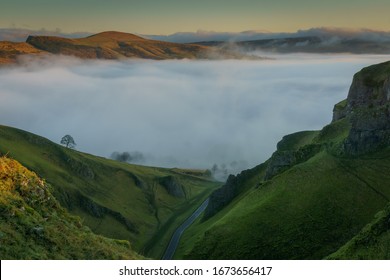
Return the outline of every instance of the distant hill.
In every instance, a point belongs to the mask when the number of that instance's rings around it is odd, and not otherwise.
[[[188,44],[171,43],[145,39],[132,34],[119,32],[110,31],[97,34],[84,38],[76,39],[72,39],[50,36],[29,36],[26,42],[36,48],[54,54],[71,55],[82,58],[100,58],[109,59],[132,58],[163,59],[177,59],[188,58],[193,59],[206,57],[207,47]]]
[[[84,226],[80,218],[71,215],[63,208],[59,204],[51,193],[52,189],[50,185],[16,161],[5,157],[0,157],[0,244],[0,259],[7,259],[134,259],[139,259],[143,258],[132,250],[129,242],[122,240],[112,240],[92,233],[90,229]]]
[[[322,27],[320,28],[312,28],[290,33],[273,33],[265,31],[260,31],[252,30],[241,32],[212,32],[208,31],[186,32],[182,32],[169,35],[145,35],[146,38],[165,41],[185,43],[192,43],[224,49],[239,49],[245,52],[252,51],[283,53],[294,53],[298,52],[309,53],[344,53],[367,54],[390,54],[390,32],[364,29],[356,29],[330,28]]]
[[[388,205],[390,198],[390,61],[365,68],[355,74],[347,99],[335,105],[332,122],[321,130],[300,132],[285,136],[277,145],[277,149],[270,159],[255,168],[243,172],[236,176],[230,176],[226,184],[211,195],[209,204],[202,219],[189,228],[184,235],[176,257],[194,259],[321,259],[325,258],[358,259],[389,259],[389,245],[390,218]]]
[[[20,43],[0,41],[0,64],[11,64],[17,62],[18,55],[34,55],[41,54],[64,55],[77,57],[83,59],[121,59],[132,58],[162,60],[167,59],[212,59],[233,58],[237,59],[246,58],[254,58],[232,50],[227,50],[193,44],[186,44],[166,42],[146,39],[132,34],[112,31],[108,31],[82,38],[75,39],[52,36],[29,36],[25,43]]]
[[[191,173],[187,170],[139,166],[120,162],[87,154],[63,147],[37,135],[10,127],[0,126],[0,155],[6,155],[17,160],[29,169],[36,173],[52,186],[52,193],[62,206],[67,209],[71,214],[79,216],[88,227],[95,233],[111,238],[130,241],[134,250],[144,255],[159,259],[165,249],[173,232],[210,194],[220,183],[211,179],[205,171],[195,170]]]
[[[390,41],[374,41],[363,39],[348,38],[326,39],[315,36],[305,36],[303,37],[290,37],[254,40],[246,41],[211,41],[195,42],[194,44],[212,47],[214,47],[228,51],[229,50],[235,50],[239,49],[244,52],[251,52],[256,51],[265,52],[288,53],[343,53],[366,54],[390,54]]]

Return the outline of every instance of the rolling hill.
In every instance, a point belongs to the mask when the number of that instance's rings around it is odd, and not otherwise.
[[[150,257],[160,258],[174,230],[220,184],[208,177],[201,171],[195,171],[191,173],[187,170],[147,167],[128,164],[90,155],[60,146],[44,138],[15,128],[0,126],[0,153],[15,159],[47,181],[53,188],[52,192],[61,205],[67,209],[71,214],[79,216],[92,231],[107,237],[130,241],[136,251]]]
[[[71,56],[83,59],[125,59],[130,58],[159,60],[170,59],[237,59],[248,58],[252,59],[255,58],[232,50],[227,50],[193,44],[186,44],[166,42],[147,39],[128,33],[112,31],[108,31],[82,38],[75,39],[52,36],[29,36],[25,43],[20,43],[0,41],[0,65],[15,64],[19,55],[28,55],[32,56],[41,55],[60,55]]]
[[[145,39],[141,37],[132,34],[119,32],[110,31],[100,33],[84,38],[76,39],[72,39],[50,36],[29,36],[25,42],[36,48],[54,54],[70,55],[82,58],[97,58],[110,59],[131,58],[162,59],[180,59],[187,58],[191,59],[200,58],[205,58],[208,48],[203,46],[173,43]]]
[[[184,235],[176,257],[192,259],[313,259],[334,258],[388,258],[389,238],[389,220],[388,205],[390,198],[390,100],[390,61],[363,69],[355,75],[347,99],[335,105],[332,122],[321,130],[301,132],[286,136],[278,143],[276,152],[264,163],[237,176],[231,176],[225,184],[211,195],[209,205],[202,219],[198,220]]]

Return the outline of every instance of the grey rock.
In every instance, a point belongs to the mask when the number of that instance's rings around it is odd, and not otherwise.
[[[390,73],[384,73],[380,71],[375,71],[375,67],[383,67],[384,63],[379,65],[370,67],[368,71],[364,69],[355,75],[349,91],[345,107],[336,105],[334,109],[333,120],[334,121],[347,117],[351,125],[349,134],[343,145],[344,154],[355,156],[374,151],[390,144]],[[376,80],[379,75],[384,78],[378,81]]]
[[[265,164],[261,164],[252,169],[242,171],[241,173],[235,176],[230,174],[225,184],[220,188],[216,190],[211,194],[208,205],[205,211],[203,219],[206,220],[214,215],[228,204],[236,197],[241,193],[244,188],[243,184],[246,180],[246,179],[256,175],[262,169],[263,169]]]
[[[185,197],[185,193],[184,188],[178,180],[173,176],[165,176],[167,177],[160,178],[159,182],[166,190],[169,194],[175,197],[181,198]]]
[[[296,151],[276,151],[271,157],[263,180],[269,180],[278,174],[290,168],[295,165],[306,161],[312,157],[320,151],[323,145],[317,144],[310,144],[301,148]]]

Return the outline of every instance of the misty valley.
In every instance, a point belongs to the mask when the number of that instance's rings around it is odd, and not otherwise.
[[[367,67],[390,59],[388,55],[322,54],[283,54],[250,52],[262,59],[174,60],[152,60],[130,59],[117,60],[83,59],[63,55],[20,58],[18,66],[0,67],[0,175],[2,187],[2,200],[0,206],[4,214],[0,231],[0,239],[10,245],[15,239],[20,246],[2,246],[1,256],[12,259],[162,259],[170,249],[169,258],[180,259],[322,259],[389,258],[389,234],[388,227],[390,191],[388,169],[390,165],[389,134],[389,89],[390,65],[385,63]],[[65,135],[71,137],[72,142],[59,142]],[[177,239],[173,249],[169,247],[172,239]],[[82,251],[85,246],[100,249]]]
[[[318,129],[330,122],[333,105],[344,98],[350,84],[352,75],[364,66],[385,60],[387,56],[321,55],[294,55],[271,56],[276,60],[262,61],[245,61],[237,60],[215,61],[85,61],[64,57],[28,61],[24,67],[0,70],[1,95],[0,116],[3,124],[26,130],[45,137],[56,143],[66,134],[72,135],[77,142],[77,150],[109,158],[115,153],[130,153],[129,162],[152,166],[210,169],[216,164],[221,170],[227,169],[229,174],[235,174],[266,160],[273,152],[277,143],[284,135],[298,131]]]

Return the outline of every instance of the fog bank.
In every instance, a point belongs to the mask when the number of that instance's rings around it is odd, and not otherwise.
[[[297,131],[319,129],[331,121],[333,105],[346,97],[353,74],[365,66],[390,59],[384,56],[347,56],[291,55],[277,57],[271,61],[121,61],[81,61],[65,57],[45,60],[29,60],[20,68],[5,68],[0,70],[0,123],[19,128],[44,136],[57,143],[66,134],[72,135],[76,142],[78,150],[106,157],[117,151],[142,152],[142,164],[170,167],[211,168],[214,164],[247,168],[259,164],[270,156],[283,135]]]

